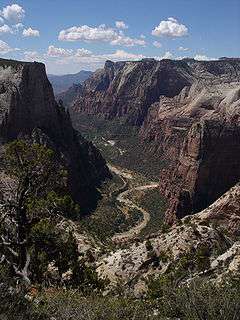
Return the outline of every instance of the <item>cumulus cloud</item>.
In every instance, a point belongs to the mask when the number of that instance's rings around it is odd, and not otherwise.
[[[11,29],[8,25],[5,24],[1,26],[0,29],[0,34],[9,33],[13,33],[12,27]]]
[[[12,27],[15,31],[19,31],[24,28],[24,25],[22,23],[18,23],[12,26]]]
[[[4,7],[1,13],[2,17],[6,20],[10,21],[14,23],[18,23],[19,22],[23,19],[25,15],[25,11],[22,7],[17,4],[11,4],[13,5],[9,5],[5,7]]]
[[[68,56],[56,56],[54,57],[47,54],[44,55],[45,62],[49,73],[57,74],[62,73],[71,72],[75,73],[77,68],[78,69],[84,68],[90,70],[95,70],[102,67],[107,59],[115,62],[120,61],[136,61],[141,60],[145,58],[152,58],[140,53],[135,53],[123,50],[117,50],[113,52],[109,53],[101,54],[96,54],[83,48],[80,49],[72,50],[72,54]],[[153,57],[157,60],[167,59],[171,59],[174,57],[171,52],[167,51],[164,55]]]
[[[83,48],[74,50],[66,51],[66,49],[54,47],[55,54],[49,54],[49,50],[45,56],[47,65],[50,67],[51,72],[55,72],[59,73],[60,70],[71,70],[73,73],[76,68],[87,68],[91,70],[94,70],[103,66],[106,60],[110,60],[115,62],[120,61],[134,61],[141,60],[145,58],[151,58],[139,53],[134,53],[123,50],[117,50],[112,53],[100,54],[95,54]],[[169,59],[173,58],[173,54],[168,51],[162,56],[154,57],[156,60]],[[54,49],[52,47],[51,51]]]
[[[109,43],[113,45],[119,45],[131,47],[137,45],[141,46],[145,46],[145,40],[141,39],[137,39],[131,38],[125,35],[122,30],[118,31],[105,25],[101,25],[97,27],[92,27],[85,25],[78,27],[74,26],[65,30],[60,31],[58,39],[64,41],[77,41],[94,42],[101,41]]]
[[[155,47],[160,48],[162,47],[162,44],[158,41],[154,41],[153,44]]]
[[[213,60],[217,60],[217,59],[209,57],[203,54],[199,54],[195,55],[194,59],[196,60],[203,61]]]
[[[177,19],[171,17],[166,20],[161,21],[159,25],[152,30],[152,35],[160,37],[160,36],[175,37],[180,37],[184,36],[188,34],[188,28],[183,24],[179,23]]]
[[[170,52],[168,50],[167,53],[166,51],[164,55],[160,57],[160,60],[165,59],[173,59],[174,55]]]
[[[12,51],[15,51],[15,49],[10,47],[7,43],[1,40],[0,41],[0,54],[4,54],[8,53]]]
[[[186,48],[181,46],[177,49],[180,51],[189,51],[189,48]]]
[[[39,30],[33,29],[30,27],[28,28],[23,30],[23,33],[22,33],[24,37],[39,37],[40,35],[40,34]]]
[[[98,27],[90,27],[86,25],[84,25],[78,27],[74,26],[65,30],[60,31],[59,36],[59,40],[70,41],[75,41],[79,40],[88,41],[104,41],[109,42],[114,38],[115,32],[114,30],[110,28],[106,28],[106,26],[105,25],[101,25]]]
[[[138,60],[144,58],[145,56],[141,54],[136,54],[127,52],[123,50],[117,50],[113,53],[109,54],[101,54],[97,55],[86,49],[82,48],[74,50],[70,49],[57,48],[52,45],[48,48],[47,56],[58,58],[71,58],[69,59],[65,59],[65,61],[74,61],[72,60],[79,61],[85,61],[84,58],[88,58],[89,61],[100,61],[111,60],[115,61],[124,60]]]
[[[72,55],[73,54],[73,50],[69,49],[59,48],[55,47],[52,45],[51,44],[48,48],[48,50],[47,55],[53,57],[67,57]]]
[[[1,16],[0,19],[0,25],[4,24],[4,20]],[[0,13],[1,15],[1,10]]]
[[[160,56],[158,56],[152,57],[157,60],[168,59],[173,59],[174,57],[174,55],[170,52],[168,51],[163,54],[165,55]]]
[[[128,29],[128,27],[125,23],[124,21],[116,21],[115,24],[118,29]]]
[[[127,52],[123,50],[116,50],[115,53],[106,55],[102,55],[103,60],[110,60],[114,61],[129,60],[140,60],[144,58],[145,58],[145,56],[141,54],[136,54]]]
[[[82,48],[76,49],[76,50],[60,48],[50,45],[48,48],[47,55],[50,57],[58,58],[71,57],[90,57],[92,54],[92,52],[86,49]]]
[[[78,49],[77,48],[75,55],[77,57],[88,57],[92,55],[92,52],[86,49],[82,48]]]
[[[34,61],[38,60],[38,52],[34,51],[25,51],[24,54],[25,59],[28,61]]]
[[[145,46],[145,40],[141,39],[129,38],[131,37],[126,36],[122,33],[118,34],[115,39],[110,42],[112,46],[113,45],[116,45],[130,47],[137,45],[141,46]]]

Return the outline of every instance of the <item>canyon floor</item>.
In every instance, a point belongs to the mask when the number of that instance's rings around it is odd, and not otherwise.
[[[143,146],[138,139],[137,134],[137,129],[118,122],[113,122],[97,118],[93,116],[82,116],[75,122],[75,126],[83,135],[94,143],[108,162],[108,167],[113,175],[113,179],[104,184],[100,190],[103,198],[100,201],[96,210],[86,217],[84,224],[89,230],[89,225],[92,226],[93,234],[96,229],[99,239],[109,241],[113,244],[126,243],[137,237],[145,237],[151,233],[160,230],[163,223],[164,212],[165,208],[165,201],[159,194],[158,187],[158,183],[155,178],[154,170],[158,170],[159,164],[153,156],[142,150]],[[105,235],[99,237],[99,223],[103,223],[102,227],[105,231]],[[104,210],[107,214],[103,214]],[[106,229],[107,222],[109,224]]]
[[[161,196],[158,188],[159,184],[156,180],[156,173],[166,163],[160,163],[153,153],[148,153],[149,146],[144,144],[139,141],[137,128],[129,126],[118,120],[109,121],[93,116],[80,115],[78,119],[73,119],[74,126],[100,150],[107,162],[113,178],[104,183],[99,190],[103,196],[99,202],[96,210],[84,218],[81,224],[85,229],[87,235],[91,234],[95,242],[91,248],[95,247],[95,262],[99,276],[108,279],[112,285],[123,282],[125,288],[129,288],[137,296],[141,296],[146,290],[146,285],[153,276],[157,277],[162,274],[168,274],[172,270],[179,282],[204,276],[217,279],[229,270],[239,262],[238,246],[229,235],[228,226],[226,226],[226,231],[222,231],[222,225],[210,217],[218,208],[218,201],[210,207],[208,215],[201,213],[184,218],[171,228],[164,221],[164,216],[167,205],[166,200]],[[220,200],[227,205],[228,193]],[[225,260],[221,265],[215,262],[219,260]]]

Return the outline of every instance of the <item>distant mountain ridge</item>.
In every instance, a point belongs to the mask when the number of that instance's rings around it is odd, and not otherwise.
[[[55,95],[65,91],[69,89],[73,84],[80,84],[82,83],[91,76],[93,72],[89,71],[82,70],[75,74],[58,75],[48,74],[48,78],[52,85],[54,92]]]

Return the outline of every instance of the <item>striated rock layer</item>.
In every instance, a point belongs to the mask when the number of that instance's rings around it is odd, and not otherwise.
[[[107,119],[111,119],[115,117],[125,117],[127,122],[140,127],[141,136],[154,152],[159,153],[159,161],[165,160],[167,167],[159,173],[161,191],[169,200],[169,209],[166,216],[167,221],[171,222],[186,215],[201,210],[209,205],[236,183],[240,177],[240,75],[240,59],[226,59],[215,61],[196,61],[192,59],[186,59],[179,61],[146,59],[136,62],[119,62],[115,63],[107,61],[103,70],[97,71],[83,86],[82,93],[72,106],[72,113],[79,112],[102,115]]]
[[[74,131],[69,115],[56,102],[54,98],[52,87],[46,75],[45,66],[40,63],[27,63],[0,59],[0,142],[5,143],[20,137],[30,136],[33,140],[51,145],[59,154],[60,159],[65,163],[69,173],[69,188],[75,200],[79,201],[83,207],[87,207],[96,200],[97,196],[96,188],[100,181],[109,174],[104,160],[97,149]]]

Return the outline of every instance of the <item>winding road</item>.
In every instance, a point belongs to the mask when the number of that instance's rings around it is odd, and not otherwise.
[[[122,169],[117,168],[109,164],[108,163],[109,170],[118,175],[123,180],[124,184],[120,189],[120,193],[117,195],[116,200],[120,203],[127,207],[136,209],[143,214],[143,219],[136,225],[130,229],[122,233],[118,233],[116,234],[112,237],[112,241],[116,243],[121,243],[126,242],[138,235],[146,226],[150,219],[150,215],[147,211],[130,200],[128,198],[129,194],[136,191],[144,191],[146,190],[158,188],[159,184],[153,182],[147,185],[139,186],[129,189],[125,191],[121,192],[128,184],[128,183],[125,179],[129,180],[133,179],[133,175],[128,172],[127,172]]]

